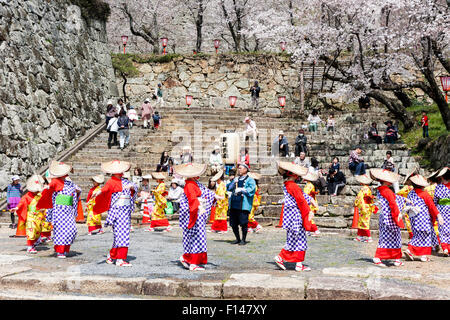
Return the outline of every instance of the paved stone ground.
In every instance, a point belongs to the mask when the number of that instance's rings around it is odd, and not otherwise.
[[[78,224],[78,236],[72,247],[71,255],[65,260],[55,259],[52,245],[40,245],[38,254],[32,256],[25,254],[25,238],[9,238],[12,230],[4,227],[0,229],[0,278],[9,273],[7,268],[14,267],[14,272],[27,271],[50,273],[63,272],[78,276],[106,276],[120,278],[166,279],[179,280],[226,281],[231,284],[244,280],[238,274],[245,273],[256,281],[272,283],[274,278],[283,279],[318,279],[327,286],[336,284],[326,282],[329,277],[341,277],[348,282],[364,279],[381,278],[391,279],[393,285],[397,281],[408,284],[450,290],[450,270],[449,259],[435,254],[430,263],[414,262],[406,262],[404,267],[398,268],[391,266],[384,269],[375,266],[370,262],[376,248],[376,241],[370,245],[353,241],[351,236],[335,232],[323,232],[319,238],[309,237],[305,264],[312,268],[312,272],[298,273],[293,270],[294,265],[290,264],[291,270],[282,271],[274,264],[273,257],[278,254],[285,242],[285,231],[274,227],[268,227],[258,234],[251,233],[248,237],[249,243],[245,246],[233,245],[229,243],[235,238],[231,231],[225,234],[208,233],[208,264],[205,272],[191,272],[184,269],[177,260],[182,253],[181,230],[175,224],[172,232],[146,232],[145,228],[137,227],[131,235],[131,243],[129,251],[129,260],[134,266],[130,268],[121,268],[105,263],[106,255],[112,242],[112,231],[107,228],[105,234],[89,236],[85,225]]]

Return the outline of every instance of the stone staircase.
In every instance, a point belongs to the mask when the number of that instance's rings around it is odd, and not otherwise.
[[[282,198],[282,178],[276,174],[276,162],[279,158],[270,156],[272,142],[277,135],[279,130],[283,130],[290,144],[290,152],[293,156],[295,137],[301,125],[307,124],[307,114],[300,115],[287,111],[277,118],[272,118],[257,110],[199,108],[195,109],[175,108],[168,106],[159,110],[162,117],[162,126],[156,131],[141,128],[141,123],[137,122],[130,132],[130,146],[122,151],[117,147],[107,148],[107,132],[103,131],[65,162],[72,164],[74,169],[73,181],[83,189],[82,197],[85,198],[90,187],[89,177],[100,173],[100,163],[116,159],[131,161],[134,167],[139,166],[145,175],[155,170],[163,151],[167,151],[176,159],[183,145],[190,145],[194,152],[194,162],[207,162],[214,145],[219,143],[220,134],[227,130],[243,131],[245,126],[242,120],[248,115],[256,122],[259,132],[259,142],[249,146],[251,170],[262,173],[263,177],[259,184],[262,194],[262,204],[258,212],[260,221],[277,223],[281,209],[279,202]],[[349,151],[359,144],[363,146],[363,156],[369,167],[380,167],[384,160],[386,151],[390,149],[400,174],[404,175],[418,165],[405,145],[401,142],[391,145],[377,145],[364,139],[364,135],[373,121],[377,122],[380,132],[384,132],[385,126],[383,122],[390,118],[384,109],[375,107],[366,112],[357,110],[340,113],[334,112],[336,121],[336,130],[333,134],[322,127],[315,133],[307,132],[309,157],[315,157],[321,165],[321,169],[327,169],[334,156],[339,156],[342,169],[347,179],[347,184],[339,196],[318,195],[318,200],[320,207],[316,220],[318,227],[345,228],[350,227],[353,214],[353,201],[360,187],[347,167]],[[321,116],[322,120],[328,119],[328,112],[323,112]],[[201,177],[202,183],[207,183],[209,176]],[[376,228],[377,216],[374,216],[372,228]],[[282,160],[294,161],[294,157],[289,157]],[[134,218],[139,221],[141,217],[137,213]]]

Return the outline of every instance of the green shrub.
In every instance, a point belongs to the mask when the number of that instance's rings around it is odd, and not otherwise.
[[[107,21],[108,18],[111,12],[109,4],[100,0],[68,0],[74,5],[78,5],[81,9],[81,13],[82,17],[86,20],[94,19],[103,21]]]

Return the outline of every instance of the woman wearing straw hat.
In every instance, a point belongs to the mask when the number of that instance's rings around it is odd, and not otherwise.
[[[36,203],[41,197],[41,193],[43,189],[43,179],[38,175],[34,175],[28,179],[26,183],[26,187],[28,191],[21,199],[17,207],[13,209],[17,214],[19,218],[19,221],[24,221],[27,241],[27,253],[36,255],[37,251],[35,248],[38,244],[42,227],[42,222],[45,218],[45,212],[36,209]]]
[[[93,212],[96,216],[108,210],[108,214],[105,225],[112,226],[114,237],[112,247],[107,256],[106,263],[111,264],[116,260],[116,266],[125,267],[131,267],[132,265],[126,261],[130,241],[131,215],[134,210],[134,204],[137,193],[137,186],[128,180],[123,178],[123,174],[130,169],[131,163],[124,161],[114,160],[101,164],[102,171],[112,175],[102,188],[98,195],[95,191],[92,196],[96,196]]]
[[[313,215],[300,187],[294,182],[301,176],[306,174],[308,169],[289,162],[278,162],[278,173],[282,175],[284,179],[284,184],[283,188],[284,196],[284,204],[282,226],[287,232],[287,238],[285,246],[275,258],[275,263],[283,270],[287,270],[283,261],[296,263],[295,271],[310,271],[311,269],[301,264],[304,260],[307,247],[307,242],[306,231],[311,231],[311,222]]]
[[[77,234],[76,221],[77,209],[78,201],[80,197],[81,191],[70,179],[66,179],[72,170],[71,166],[62,162],[52,161],[49,168],[49,172],[52,177],[51,183],[42,192],[42,196],[35,207],[38,209],[52,209],[52,218],[54,237],[53,236],[54,248],[58,258],[65,258],[69,252],[71,244],[73,243]]]
[[[154,231],[154,227],[165,227],[164,232],[169,232],[172,228],[170,225],[168,220],[165,215],[165,210],[167,207],[167,201],[166,197],[168,193],[165,188],[164,180],[167,179],[167,173],[157,172],[152,172],[151,177],[157,181],[158,185],[152,192],[155,200],[155,204],[151,216],[151,225],[147,231]]]
[[[97,215],[93,213],[93,208],[95,204],[95,196],[93,196],[94,193],[97,194],[100,192],[101,188],[100,184],[104,183],[104,176],[102,175],[91,176],[91,180],[93,183],[93,187],[89,191],[86,199],[87,205],[87,217],[88,235],[92,235],[92,231],[93,232],[97,230],[97,234],[103,234],[104,232],[102,226],[101,219],[101,215]]]
[[[450,171],[448,167],[444,167],[446,168],[441,169],[436,176],[438,180],[438,184],[435,189],[434,194],[434,202],[438,210],[442,216],[444,221],[444,225],[439,225],[439,235],[444,255],[448,257],[450,250]]]
[[[253,232],[258,233],[263,229],[261,225],[255,220],[254,215],[261,203],[261,196],[259,192],[259,190],[258,183],[262,176],[258,173],[250,172],[248,174],[251,179],[252,177],[255,181],[256,187],[251,210],[248,219],[248,232],[252,233]]]
[[[210,190],[198,182],[199,177],[206,171],[207,165],[205,164],[188,163],[174,166],[175,173],[186,178],[183,194],[180,201],[179,217],[180,223],[179,225],[183,232],[183,249],[184,253],[179,259],[184,267],[192,271],[199,271],[206,270],[200,265],[207,265],[207,259],[206,223],[215,199],[215,194]]]
[[[406,228],[409,235],[409,239],[412,239],[413,235],[413,233],[410,220],[409,217],[408,212],[405,211],[404,213],[405,223]],[[403,197],[406,199],[410,191],[414,189],[413,188],[411,185],[405,185],[395,194]]]
[[[305,194],[309,195],[312,199],[310,207],[310,208],[315,215],[318,210],[318,204],[316,199],[316,195],[320,192],[316,192],[315,189],[313,182],[317,181],[319,178],[318,174],[308,171],[308,173],[301,178],[305,181],[306,181],[306,184],[303,190]],[[317,237],[320,233],[317,226],[314,221],[315,220],[311,220],[311,224],[312,226],[311,231],[314,232],[310,235]]]
[[[371,215],[378,212],[378,207],[374,205],[374,197],[369,186],[371,184],[372,180],[368,175],[364,174],[364,175],[355,176],[355,178],[360,184],[362,186],[354,202],[354,214],[352,226],[353,229],[358,229],[356,238],[353,240],[360,242],[373,242],[370,232],[370,223]]]
[[[211,181],[216,182],[215,199],[217,200],[215,208],[215,212],[214,221],[211,227],[211,232],[216,232],[221,234],[227,232],[227,220],[228,204],[229,198],[228,200],[226,185],[223,179],[224,174],[223,170],[219,170],[216,175],[211,178]]]
[[[380,182],[382,184],[377,189],[377,197],[379,200],[380,205],[379,224],[379,237],[378,246],[373,261],[377,266],[386,267],[381,260],[388,260],[395,259],[394,264],[396,266],[401,266],[405,264],[400,260],[402,257],[402,253],[401,249],[402,245],[400,228],[404,227],[403,221],[401,215],[405,202],[405,198],[397,195],[388,187],[399,180],[399,175],[390,171],[382,169],[370,169],[370,177],[375,180]]]
[[[46,209],[45,212],[45,218],[42,222],[41,239],[41,243],[45,243],[48,242],[53,241],[51,236],[52,234],[53,226],[51,222],[52,218],[52,209]],[[44,189],[48,186],[51,181],[51,176],[48,169],[47,169],[44,175],[44,184],[43,182]]]
[[[414,208],[411,210],[409,215],[413,231],[413,237],[408,244],[408,248],[405,252],[406,259],[413,261],[415,256],[420,257],[421,262],[426,262],[430,261],[428,256],[431,255],[432,249],[437,244],[437,239],[433,227],[433,221],[438,220],[440,224],[443,224],[443,219],[435,205],[431,197],[423,188],[429,185],[429,184],[425,178],[414,171],[406,177],[405,184],[410,183],[414,188],[408,195],[408,199]]]

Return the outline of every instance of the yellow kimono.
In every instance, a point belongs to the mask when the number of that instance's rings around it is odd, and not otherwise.
[[[425,192],[426,190],[429,195],[430,195],[432,199],[434,199],[434,195],[435,189],[437,185],[437,183],[434,183],[424,188]],[[433,226],[435,231],[436,235],[439,236],[438,225],[438,221],[436,220]]]
[[[316,201],[316,194],[314,185],[310,182],[308,181],[305,186],[304,189],[304,193],[308,194],[308,195]],[[318,208],[312,201],[309,208],[315,213],[317,212]]]
[[[217,186],[216,191],[216,195],[220,197],[225,197],[225,198],[221,200],[217,200],[215,212],[215,220],[227,220],[228,205],[229,201],[227,195],[226,185],[222,180]]]
[[[153,208],[152,215],[152,220],[162,220],[166,219],[164,210],[167,206],[167,201],[165,197],[166,192],[165,187],[165,182],[160,182],[156,189],[152,190],[155,200],[155,204]]]
[[[45,219],[45,210],[36,210],[36,205],[41,197],[41,193],[38,193],[33,199],[28,206],[27,216],[26,223],[26,232],[27,240],[32,241],[39,239],[42,231],[42,224]]]
[[[249,220],[249,224],[255,223],[256,221],[254,218],[255,213],[261,203],[261,196],[259,193],[259,189],[257,185],[256,189],[255,194],[253,199],[252,208],[251,212],[250,212],[248,220]]]
[[[358,219],[357,228],[363,230],[370,230],[370,219],[372,214],[377,212],[377,208],[373,202],[373,196],[371,190],[368,186],[363,186],[359,192],[354,202],[354,207],[358,209]]]
[[[411,185],[405,185],[397,194],[404,197],[406,199],[409,193],[413,188]],[[407,230],[411,237],[412,231],[412,229],[410,220],[408,215],[407,212],[404,212],[405,220],[405,222]]]
[[[102,225],[101,222],[101,214],[94,214],[93,212],[93,208],[95,204],[95,197],[92,196],[89,200],[87,204],[87,219],[88,231],[90,232],[97,229],[100,229]],[[99,185],[94,189],[93,193],[97,193],[101,190],[101,186]]]

